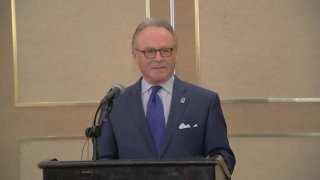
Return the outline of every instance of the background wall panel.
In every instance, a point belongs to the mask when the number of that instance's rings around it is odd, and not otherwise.
[[[30,72],[33,77],[27,76],[20,76],[19,83],[26,83],[22,87],[27,88],[32,85],[36,85],[34,93],[26,89],[26,92],[20,90],[20,93],[29,93],[25,98],[18,108],[15,103],[14,72],[14,42],[12,38],[14,34],[12,27],[12,17],[11,4],[15,1],[5,0],[0,0],[0,83],[0,141],[1,145],[0,152],[0,179],[7,180],[20,180],[21,168],[20,140],[32,137],[57,137],[84,136],[85,128],[90,127],[97,107],[97,103],[70,103],[66,106],[60,102],[92,100],[92,95],[100,100],[116,79],[126,85],[132,80],[137,81],[134,74],[140,72],[132,64],[130,44],[132,34],[137,23],[145,18],[146,12],[145,1],[45,1],[19,1],[19,3],[28,3],[19,8],[25,13],[33,4],[38,11],[52,13],[53,17],[48,14],[40,14],[45,17],[37,17],[36,12],[28,12],[24,18],[33,18],[23,22],[30,28],[47,29],[51,34],[43,33],[52,37],[42,42],[55,44],[57,49],[62,48],[57,54],[51,54],[53,58],[60,58],[59,61],[47,61],[50,67],[39,69],[38,65],[46,65],[41,57],[35,64],[32,57],[17,71],[24,70]],[[49,22],[38,23],[35,27],[29,27],[28,23],[32,24],[34,20],[49,17],[54,18]],[[37,46],[38,48],[27,47],[32,55],[41,53],[39,49],[53,50],[49,47]],[[80,87],[92,84],[101,84],[101,91],[97,88],[90,90],[81,90]],[[61,101],[53,107],[43,106],[37,101]],[[41,9],[41,3],[62,3],[57,6],[47,7],[56,9]],[[52,92],[46,92],[49,99],[44,99],[43,95],[44,91],[41,87],[54,86],[45,90],[56,90]],[[106,35],[115,32],[117,36],[102,37],[108,42],[100,42],[101,34]],[[114,67],[109,70],[105,64],[110,60],[115,61]],[[60,47],[56,37],[60,34],[64,39]],[[71,9],[64,9],[63,3],[76,3],[76,5],[70,7],[71,4],[65,4]],[[63,13],[67,13],[66,18],[69,22],[57,23],[65,17]],[[108,27],[108,23],[117,21],[116,27]],[[37,155],[45,154],[45,149],[38,149]],[[79,47],[86,47],[77,54],[74,50],[79,50]],[[74,58],[71,64],[69,57],[79,57],[78,61]],[[77,90],[87,93],[82,96],[78,94]],[[70,38],[79,43],[71,45]],[[62,24],[66,26],[61,29],[56,28]],[[98,78],[88,72],[101,75]],[[43,75],[44,69],[51,72]],[[76,77],[79,73],[87,77]],[[101,11],[95,12],[91,9],[96,8]],[[81,5],[77,3],[86,3],[87,7]],[[88,46],[97,43],[98,47]],[[125,40],[120,38],[124,36],[129,38]],[[25,58],[21,54],[17,59],[21,58]],[[70,32],[66,30],[71,30],[80,32]],[[92,51],[98,53],[89,55]],[[44,82],[37,83],[42,78]],[[88,15],[102,15],[95,17]],[[74,78],[75,84],[70,80]],[[93,31],[98,27],[103,28]],[[35,163],[32,168],[37,168]],[[129,27],[131,29],[119,29]],[[80,40],[82,34],[84,39]],[[94,66],[90,63],[96,62]],[[101,80],[100,78],[111,78]],[[62,90],[65,84],[66,89]],[[55,95],[62,95],[62,98]],[[114,12],[109,15],[109,11]],[[57,26],[52,26],[52,22]],[[79,28],[74,28],[71,24]],[[73,96],[71,91],[75,91]],[[29,33],[23,35],[29,36]],[[39,77],[41,75],[46,77]]]
[[[195,18],[197,18],[195,12],[194,0],[175,0],[175,28],[177,35],[179,39],[179,54],[177,58],[178,59],[176,67],[176,73],[178,76],[191,83],[198,84],[197,74],[199,73],[197,67],[198,60],[196,56],[196,50],[195,27]]]
[[[237,166],[231,179],[240,180],[270,180],[268,179],[278,180],[319,179],[320,173],[317,169],[320,165],[320,157],[317,155],[320,149],[320,137],[297,136],[272,136],[268,135],[258,136],[254,136],[231,137],[230,141],[237,156]]]
[[[98,102],[110,86],[116,82],[120,82],[126,85],[130,84],[141,75],[133,63],[131,55],[131,37],[136,24],[142,19],[146,17],[146,7],[145,0],[135,1],[107,1],[67,0],[69,1],[57,0],[40,1],[38,0],[26,0],[24,1],[14,1],[16,25],[16,44],[17,52],[15,61],[16,63],[16,95],[18,105],[42,103],[45,102]],[[128,18],[128,12],[130,12],[130,18]]]
[[[87,143],[85,138],[80,136],[76,136],[72,137],[36,137],[28,139],[24,139],[19,142],[20,156],[20,180],[43,180],[42,169],[38,168],[37,165],[41,161],[53,159],[69,161],[90,160],[92,156],[92,144],[89,140]]]
[[[320,15],[320,1],[316,0],[299,1],[295,0],[243,0],[231,1],[209,0],[200,1],[200,44],[201,50],[200,85],[217,90],[223,99],[290,98],[315,98],[320,97],[320,85],[318,82],[320,62],[320,33],[320,23],[317,19]]]

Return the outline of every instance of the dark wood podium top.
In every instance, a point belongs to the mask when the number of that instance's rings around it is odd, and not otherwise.
[[[223,158],[216,157],[214,158],[203,158],[181,159],[138,160],[107,160],[85,161],[57,161],[57,159],[45,161],[38,163],[39,168],[43,169],[43,180],[106,180],[110,179],[115,180],[181,180],[187,179],[189,180],[212,180],[229,179],[230,175],[224,163]]]
[[[74,167],[98,167],[125,166],[164,166],[171,165],[169,166],[190,165],[210,165],[214,166],[218,163],[217,159],[197,159],[194,158],[190,159],[171,159],[149,160],[101,160],[91,161],[93,160],[86,161],[88,160],[82,161],[58,161],[54,159],[54,160],[43,161],[38,164],[38,167],[42,169],[51,168],[58,168],[65,167],[63,168]]]

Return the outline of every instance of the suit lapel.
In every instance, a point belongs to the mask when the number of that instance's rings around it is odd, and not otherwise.
[[[157,155],[155,147],[154,148],[153,142],[147,123],[145,119],[145,115],[142,104],[141,93],[141,85],[139,80],[138,82],[133,85],[132,89],[130,89],[129,94],[128,107],[130,114],[131,118],[134,122],[134,123],[137,128],[139,133],[141,133],[141,137],[145,139],[146,145],[155,156],[156,157]]]
[[[178,130],[178,127],[181,122],[181,117],[183,114],[188,103],[189,97],[187,93],[187,88],[185,87],[183,82],[176,77],[175,78],[174,85],[170,111],[167,124],[164,135],[161,145],[160,150],[160,156],[162,156],[170,143],[171,140],[174,135],[175,131]]]

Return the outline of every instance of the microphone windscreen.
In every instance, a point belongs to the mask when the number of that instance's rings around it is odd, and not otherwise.
[[[113,88],[115,88],[119,89],[119,92],[117,92],[116,97],[125,92],[125,86],[119,83],[115,83],[113,86]]]

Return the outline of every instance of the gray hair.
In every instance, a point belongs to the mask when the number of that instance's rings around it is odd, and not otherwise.
[[[173,28],[168,22],[168,21],[158,18],[154,18],[148,18],[141,22],[137,27],[133,35],[132,40],[132,47],[133,49],[136,39],[140,32],[146,28],[151,26],[162,27],[168,30],[172,35],[174,40],[174,44],[177,49],[178,45],[178,41],[177,37]]]

